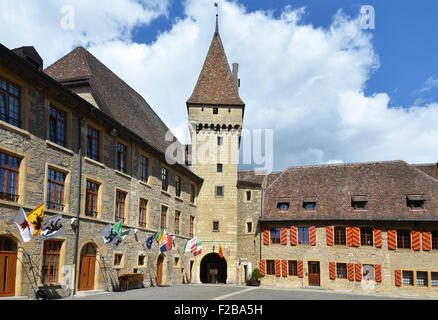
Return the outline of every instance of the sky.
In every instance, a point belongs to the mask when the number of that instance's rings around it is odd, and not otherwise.
[[[219,31],[230,64],[239,62],[240,96],[246,104],[244,127],[250,130],[273,129],[273,170],[278,171],[290,166],[394,160],[403,160],[409,163],[435,163],[438,159],[438,68],[436,32],[438,28],[438,1],[368,0],[364,2],[352,0],[219,0]],[[45,68],[78,46],[83,46],[142,95],[160,117],[182,142],[189,143],[186,102],[193,91],[214,32],[216,9],[211,0],[80,0],[14,1],[0,0],[1,43],[10,49],[32,44],[43,58]],[[258,167],[253,163],[240,169]],[[364,6],[373,10],[361,13]]]

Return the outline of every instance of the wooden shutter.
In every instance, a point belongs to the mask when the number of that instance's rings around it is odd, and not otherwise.
[[[287,245],[287,228],[281,228],[281,244],[283,245]]]
[[[399,287],[400,287],[402,283],[401,274],[401,270],[395,270],[395,285]]]
[[[430,251],[431,249],[431,232],[422,232],[422,237],[423,251]]]
[[[348,280],[353,281],[354,281],[354,264],[352,263],[348,263],[347,269],[348,273]]]
[[[266,226],[263,233],[263,244],[265,245],[269,245],[270,240],[269,239],[269,230]]]
[[[275,273],[277,277],[280,277],[281,273],[280,266],[281,268],[280,261],[281,260],[275,260]]]
[[[290,231],[290,244],[293,245],[297,245],[297,227],[295,226],[291,226]]]
[[[362,265],[360,264],[355,264],[355,271],[356,281],[361,281],[362,279]]]
[[[311,246],[315,246],[316,244],[316,227],[314,226],[310,226],[309,231],[310,244]]]
[[[266,262],[263,258],[263,260],[260,260],[260,272],[262,276],[265,276],[266,272]]]
[[[298,276],[299,278],[303,278],[304,275],[303,270],[303,261],[298,261]]]
[[[327,246],[333,246],[334,242],[333,226],[327,226],[326,229],[326,238]]]
[[[379,264],[375,265],[375,281],[378,282],[382,282],[382,273],[381,266],[382,265]]]
[[[395,250],[396,248],[397,243],[396,234],[396,230],[389,230],[387,231],[388,241],[388,249],[391,250]]]
[[[421,246],[420,237],[420,232],[416,230],[413,230],[412,233],[412,247],[414,251],[420,251]]]
[[[287,277],[288,273],[288,264],[287,260],[282,260],[282,275],[283,277]]]
[[[353,228],[351,227],[347,227],[347,246],[353,246]]]
[[[336,266],[335,262],[329,262],[329,275],[330,279],[334,280],[335,278],[336,280]]]
[[[353,227],[352,230],[352,246],[357,247],[361,246],[360,245],[360,228],[356,227]]]
[[[374,229],[374,237],[375,247],[380,248],[382,247],[382,242],[381,229]]]

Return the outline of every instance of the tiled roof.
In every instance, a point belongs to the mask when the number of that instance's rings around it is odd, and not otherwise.
[[[438,180],[403,161],[386,161],[388,162],[360,163],[312,166],[291,167],[280,173],[275,173],[268,175],[265,194],[264,211],[262,220],[421,220],[433,220],[438,221]],[[426,210],[411,210],[407,205],[407,195],[420,195],[426,199]],[[364,197],[368,198],[367,210],[354,210],[351,205],[352,197]],[[305,211],[303,207],[303,201],[306,198],[316,199],[316,208],[314,212]],[[282,213],[277,207],[277,202],[282,198],[290,199],[290,206],[288,211]]]
[[[239,96],[238,88],[233,78],[219,33],[216,31],[214,35],[206,58],[202,69],[194,90],[190,98],[188,99],[187,104],[225,105],[236,105],[243,106],[245,105]]]
[[[265,178],[265,175],[263,174],[254,174],[256,173],[252,170],[248,171],[238,171],[238,182],[240,183],[244,183],[249,182],[249,183],[262,185]]]

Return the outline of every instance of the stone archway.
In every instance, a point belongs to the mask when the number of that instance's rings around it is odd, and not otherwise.
[[[200,279],[202,283],[226,283],[227,277],[227,263],[225,258],[220,258],[217,253],[210,253],[203,257],[200,266]]]
[[[95,270],[96,264],[97,248],[94,243],[89,242],[84,245],[81,250],[80,261],[79,279],[79,283],[78,290],[81,291],[93,290],[95,285]]]

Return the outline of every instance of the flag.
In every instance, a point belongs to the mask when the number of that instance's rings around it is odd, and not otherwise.
[[[27,218],[29,222],[32,226],[34,230],[33,236],[37,236],[40,235],[43,223],[44,209],[44,203],[42,203],[42,204],[32,211],[31,211],[27,217]]]
[[[152,244],[156,234],[155,234],[151,236],[146,240],[146,245],[148,250],[150,250],[152,246]]]
[[[23,239],[23,242],[27,242],[31,240],[34,233],[34,230],[32,226],[29,222],[23,208],[20,208],[20,209],[17,215],[14,220],[18,228]]]
[[[202,245],[203,245],[202,241],[198,241],[200,242],[197,242],[196,248],[194,252],[193,251],[194,255],[195,256],[196,256],[200,254],[201,252],[202,254]]]
[[[224,255],[223,250],[223,248],[220,244],[219,246],[219,250],[218,255],[219,253],[219,258],[221,258],[222,259]]]
[[[64,226],[62,217],[62,213],[52,217],[43,223],[43,224],[40,236],[41,239],[45,240],[56,237],[61,236],[65,234]]]
[[[165,231],[163,228],[163,231],[159,233],[158,238],[157,240],[160,248],[166,245],[167,241],[167,236]]]
[[[194,252],[196,250],[197,242],[197,237],[195,237],[187,242],[184,247],[184,252],[186,253],[190,252]]]
[[[169,251],[172,250],[173,244],[172,239],[173,241],[173,236],[169,235],[167,237],[167,242],[166,244],[167,248]]]
[[[102,231],[101,233],[104,244],[108,245],[108,246],[113,244],[117,241],[118,237],[118,235],[117,230],[116,232],[111,224],[108,224]]]

